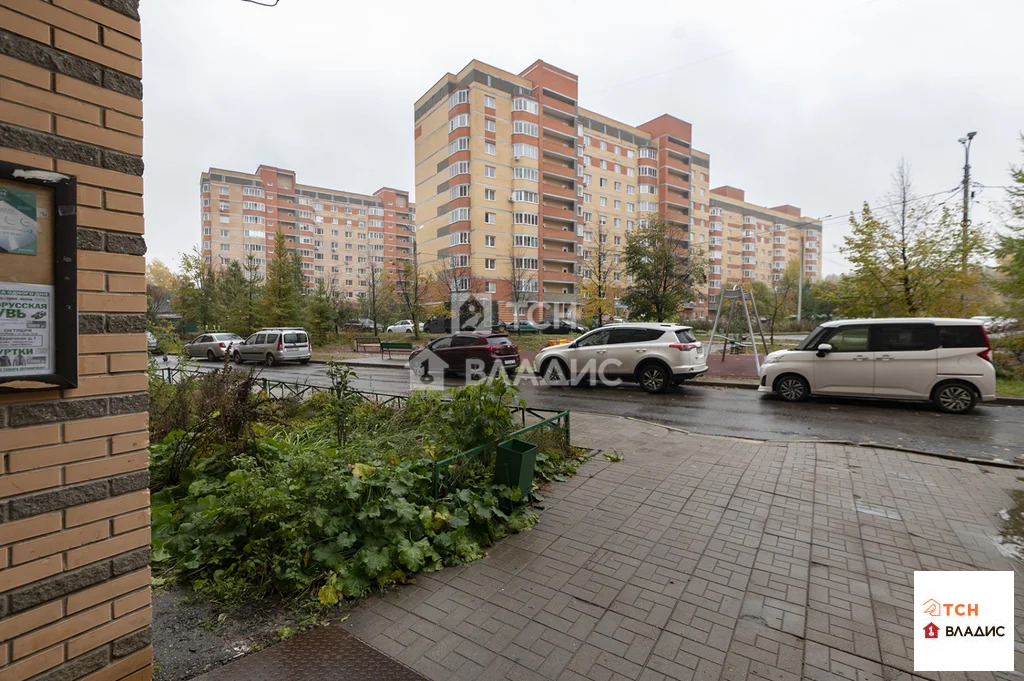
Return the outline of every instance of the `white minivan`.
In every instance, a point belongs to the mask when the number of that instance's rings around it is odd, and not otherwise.
[[[786,401],[802,401],[812,394],[908,400],[931,400],[942,412],[967,413],[980,401],[995,401],[995,372],[991,360],[991,346],[982,322],[970,319],[920,318],[890,318],[886,319],[854,319],[828,322],[818,327],[794,349],[773,352],[766,357],[760,371],[760,392],[773,392]]]

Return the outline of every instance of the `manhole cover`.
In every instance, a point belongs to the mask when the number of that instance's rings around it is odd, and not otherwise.
[[[211,671],[193,680],[199,681],[427,681],[425,677],[362,642],[339,626],[329,626],[315,629]]]

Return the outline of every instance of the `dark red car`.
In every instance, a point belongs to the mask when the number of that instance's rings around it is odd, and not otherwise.
[[[485,374],[490,374],[496,365],[500,366],[508,373],[514,373],[520,365],[520,358],[516,344],[504,333],[460,332],[455,334],[435,339],[424,348],[415,350],[409,357],[409,367],[420,376],[425,373],[448,372],[466,374],[478,366]]]

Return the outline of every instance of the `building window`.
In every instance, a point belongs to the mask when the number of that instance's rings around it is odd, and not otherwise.
[[[451,200],[459,198],[468,197],[470,194],[470,184],[461,184],[451,187],[449,191]],[[371,221],[372,224],[375,221]]]
[[[221,245],[220,243],[220,250],[223,251],[229,251],[230,249],[230,244],[226,244],[222,243]]]
[[[210,199],[208,198],[203,198],[203,204],[202,202],[203,207],[209,207],[210,205]]]
[[[485,270],[496,270],[496,259],[492,258],[485,258]]]
[[[469,231],[460,231],[449,233],[449,245],[470,244],[470,235]]]
[[[225,186],[220,186],[219,189],[219,194],[223,195],[227,195],[231,192],[229,192],[229,188]]]
[[[537,258],[517,257],[514,260],[516,268],[519,269],[536,270],[538,267],[538,262]]]
[[[493,166],[485,166],[485,176],[489,178],[496,178],[496,168]],[[468,162],[467,164],[467,173],[468,171]]]
[[[450,96],[449,101],[449,110],[459,104],[464,104],[469,102],[469,90],[465,89],[457,91]]]
[[[618,210],[621,210],[621,201],[619,200],[614,200],[614,208]]]
[[[514,190],[512,197],[513,201],[532,203],[538,203],[538,193],[526,190]]]
[[[469,263],[469,254],[461,254],[459,255],[454,255],[450,256],[450,267],[468,267]]]
[[[518,212],[513,212],[513,224],[522,225],[538,225],[538,216],[536,213]]]
[[[451,119],[449,123],[449,131],[452,132],[461,127],[469,127],[469,115],[464,113],[465,114],[460,114]]]
[[[516,234],[514,237],[514,245],[517,247],[538,248],[538,236]]]
[[[496,214],[492,212],[485,212],[485,224],[496,224]]]
[[[524,134],[537,137],[539,132],[538,124],[525,121],[513,121],[513,132],[515,133]]]
[[[486,108],[495,108],[496,104],[495,97],[488,95],[484,95],[484,104]]]
[[[453,164],[449,167],[449,177],[452,178],[461,174],[468,174],[470,171],[468,161],[460,161]]]
[[[533,159],[538,159],[538,148],[533,145],[518,143],[515,144],[513,144],[513,153],[514,157],[525,157]]]
[[[496,123],[494,119],[485,119],[485,130],[489,132],[496,132]]]
[[[599,148],[603,151],[607,151],[608,147],[606,141],[600,139],[599,144]]]
[[[449,213],[449,225],[459,221],[465,221],[470,219],[470,212],[468,207],[462,207],[454,210]]]
[[[464,136],[454,140],[449,143],[449,153],[450,155],[460,151],[464,151],[469,149],[469,136]]]
[[[634,168],[631,167],[626,169],[626,174],[629,178],[634,176]]]
[[[493,142],[485,142],[484,149],[485,153],[489,155],[496,155],[496,144]]]
[[[493,235],[485,235],[485,246],[490,247],[496,247],[496,237]]]
[[[226,224],[230,222],[230,220],[229,216],[222,215],[218,217],[221,224],[222,223]],[[253,216],[244,216],[247,218]]]
[[[602,159],[600,161],[600,167],[603,171],[608,169],[608,164],[606,160]]]
[[[494,282],[486,282],[486,287],[485,292],[490,293],[496,293],[496,283]]]
[[[514,178],[537,181],[539,176],[537,168],[527,168],[529,167],[516,166],[514,169]]]
[[[529,113],[536,114],[538,113],[538,105],[536,101],[523,97],[517,97],[513,99],[513,111],[525,111]]]

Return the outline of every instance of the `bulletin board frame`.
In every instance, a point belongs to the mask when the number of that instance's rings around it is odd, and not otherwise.
[[[32,284],[9,273],[15,268],[3,264],[5,258],[37,258],[40,271],[52,271],[52,296],[48,306],[48,321],[53,326],[49,351],[52,355],[51,370],[38,373],[0,374],[0,394],[75,388],[78,384],[78,343],[77,190],[77,177],[42,169],[0,161],[0,178],[8,186],[14,184],[37,193],[41,187],[53,198],[46,210],[52,210],[51,251],[48,255],[13,255],[7,252],[0,254],[0,289],[6,284]]]

